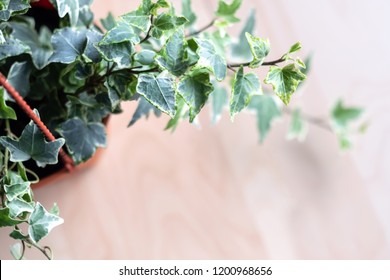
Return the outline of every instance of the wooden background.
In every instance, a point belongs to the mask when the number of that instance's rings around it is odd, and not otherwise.
[[[123,115],[113,117],[110,123],[108,146],[94,166],[36,191],[36,198],[49,208],[55,200],[59,205],[65,224],[55,229],[43,243],[52,246],[56,259],[239,259],[246,258],[289,259],[372,259],[390,258],[390,172],[389,114],[390,102],[387,86],[389,78],[389,1],[363,1],[245,0],[240,15],[249,14],[250,8],[257,8],[257,35],[270,38],[272,46],[271,58],[276,58],[299,39],[304,47],[302,56],[313,53],[313,67],[303,92],[293,98],[293,105],[300,105],[309,114],[325,116],[338,97],[343,97],[349,105],[364,106],[371,124],[366,135],[358,138],[354,149],[346,154],[339,151],[334,135],[315,127],[310,127],[310,133],[305,143],[285,140],[288,118],[278,121],[264,144],[259,145],[254,116],[240,115],[233,124],[226,113],[218,126],[209,125],[209,114],[207,110],[200,116],[201,128],[182,123],[174,134],[163,131],[168,117],[143,119],[130,129],[125,128],[135,109],[134,104],[126,104]],[[118,15],[136,7],[140,1],[96,0],[94,6],[97,17],[103,17],[109,9]],[[212,18],[212,10],[217,4],[216,0],[193,0],[202,26]],[[7,230],[1,229],[0,254],[1,259],[9,258]],[[40,258],[40,254],[30,253],[29,258]]]

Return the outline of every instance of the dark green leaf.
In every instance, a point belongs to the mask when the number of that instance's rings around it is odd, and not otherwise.
[[[29,160],[31,158],[36,161],[37,165],[41,167],[45,166],[47,164],[56,164],[58,161],[58,153],[60,149],[64,143],[64,139],[58,139],[52,142],[47,142],[44,137],[42,133],[35,124],[31,121],[24,129],[19,139],[15,140],[9,137],[4,136],[0,137],[0,144],[7,148],[11,154],[10,161],[17,162]]]
[[[232,54],[233,58],[240,58],[244,60],[248,60],[252,58],[252,56],[251,49],[246,37],[246,33],[248,33],[252,34],[254,30],[255,24],[255,11],[256,10],[252,9],[250,15],[247,20],[242,30],[239,35],[238,42],[232,46]]]
[[[187,58],[187,54],[186,47],[187,49],[187,44],[185,40],[184,33],[182,29],[180,29],[171,36],[161,52],[161,55],[157,56],[156,61],[162,68],[167,70],[171,73],[176,76],[180,76],[185,73],[185,72],[189,66],[189,62]]]
[[[104,126],[100,123],[87,123],[82,120],[78,118],[72,118],[63,123],[58,131],[66,139],[66,144],[72,156],[76,163],[84,162],[85,161],[92,157],[98,147],[106,147],[106,134]]]
[[[280,110],[272,96],[266,95],[254,95],[248,108],[255,110],[256,114],[257,121],[257,125],[260,137],[260,141],[263,142],[265,139],[270,129],[273,120],[281,115]]]
[[[250,68],[255,68],[261,65],[264,61],[265,57],[269,54],[270,48],[270,44],[268,40],[266,40],[253,36],[249,33],[245,33],[248,42],[253,56],[253,60],[250,64]]]
[[[199,59],[197,63],[197,67],[204,67],[208,69],[213,72],[215,76],[218,81],[222,81],[226,76],[227,69],[227,65],[224,57],[216,53],[216,49],[212,43],[208,40],[199,39],[195,39],[198,46],[197,53],[199,55]]]
[[[28,236],[24,235],[21,230],[18,230],[17,229],[13,230],[10,234],[10,237],[14,238],[12,239],[20,240],[24,240],[28,238]],[[17,259],[20,259],[21,255],[19,258],[14,257]]]
[[[128,127],[132,126],[133,125],[140,119],[143,117],[148,118],[150,112],[153,111],[156,116],[158,117],[161,115],[161,111],[159,110],[145,99],[145,98],[141,96],[136,110],[132,117],[131,121],[129,122]]]
[[[294,64],[290,64],[282,68],[275,66],[271,66],[264,82],[267,84],[272,84],[273,89],[275,92],[283,102],[286,106],[289,103],[291,96],[296,90],[298,86],[306,77]]]
[[[196,116],[201,110],[205,104],[208,99],[209,94],[213,91],[213,86],[210,82],[210,77],[209,73],[201,69],[197,69],[189,73],[182,78],[179,83],[177,90],[180,95],[186,102],[190,109],[190,122],[192,122]]]
[[[10,212],[9,208],[1,208],[0,211],[0,227],[13,226],[22,223],[23,221],[18,220],[11,218],[10,213]]]
[[[81,31],[74,28],[67,27],[67,28],[58,29],[54,33],[52,37],[52,43],[54,50],[52,55],[49,60],[51,62],[58,62],[62,63],[67,64],[73,63],[77,58],[83,54],[87,43],[87,39],[85,30]]]
[[[28,230],[30,238],[35,242],[37,242],[43,238],[55,227],[63,223],[63,219],[57,216],[50,213],[38,202],[37,202],[34,210],[31,215],[29,219],[29,226]]]
[[[137,87],[137,92],[146,98],[149,102],[155,106],[163,112],[167,114],[173,118],[176,112],[175,103],[175,83],[174,79],[170,76],[163,73],[156,77],[152,75],[146,74],[139,75]]]
[[[186,25],[189,26],[193,25],[195,22],[197,18],[191,7],[191,0],[182,0],[182,13],[183,15],[188,21]]]
[[[15,62],[11,67],[8,74],[7,78],[9,82],[18,92],[22,97],[26,97],[30,90],[30,84],[29,80],[31,71],[31,67],[29,63],[27,62]]]
[[[241,66],[237,72],[233,84],[233,88],[231,97],[230,102],[230,113],[232,121],[234,116],[248,105],[253,95],[258,94],[262,94],[262,91],[259,79],[255,74],[251,73],[244,75],[243,66]]]
[[[5,91],[4,88],[0,88],[0,119],[11,119],[16,120],[16,118],[17,118],[14,110],[10,107],[6,105],[4,95]]]

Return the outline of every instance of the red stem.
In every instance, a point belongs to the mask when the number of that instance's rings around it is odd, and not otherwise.
[[[20,107],[27,115],[38,127],[48,140],[52,142],[56,140],[56,139],[46,126],[34,112],[31,108],[20,95],[17,91],[6,79],[4,75],[0,71],[0,83],[7,91],[11,95],[15,101]],[[59,154],[64,164],[66,169],[70,172],[74,169],[74,162],[64,151],[61,147]]]

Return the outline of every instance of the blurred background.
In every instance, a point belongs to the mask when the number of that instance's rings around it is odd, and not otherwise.
[[[276,59],[297,41],[301,41],[303,48],[301,57],[312,54],[312,67],[304,88],[294,97],[291,106],[300,106],[307,114],[327,118],[331,108],[339,97],[348,105],[364,107],[370,123],[367,133],[355,139],[353,150],[341,152],[334,134],[312,125],[305,142],[287,141],[286,136],[290,119],[286,116],[276,122],[264,143],[260,145],[254,115],[240,114],[232,124],[226,111],[217,127],[210,123],[210,112],[207,108],[200,116],[201,128],[183,122],[173,134],[164,130],[168,117],[154,118],[139,121],[131,128],[126,128],[137,105],[130,103],[124,106],[124,113],[110,119],[108,145],[94,165],[36,190],[36,198],[49,208],[56,201],[66,222],[55,230],[41,243],[53,247],[55,259],[328,259],[390,259],[390,99],[386,89],[389,81],[390,39],[386,26],[390,26],[390,2],[383,0],[364,1],[244,0],[239,15],[245,20],[252,8],[256,9],[256,36],[270,39],[272,51],[269,57]],[[97,18],[106,17],[108,10],[118,15],[138,7],[140,0],[94,0],[94,10]],[[210,21],[217,6],[217,0],[193,0],[193,7],[198,16],[198,26],[202,27]],[[1,230],[0,259],[10,258],[8,232]],[[237,36],[244,22],[228,31]],[[42,258],[37,252],[28,252],[28,258]],[[180,10],[181,0],[174,0],[174,5]]]

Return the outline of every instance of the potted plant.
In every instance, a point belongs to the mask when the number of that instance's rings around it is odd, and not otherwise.
[[[242,0],[229,1],[219,0],[215,18],[208,24],[197,28],[196,15],[191,9],[191,0],[182,0],[182,15],[177,14],[174,7],[165,0],[142,0],[138,8],[115,19],[111,14],[99,23],[95,22],[90,8],[92,0],[7,0],[1,0],[0,5],[0,118],[1,125],[0,152],[1,175],[0,180],[0,226],[10,228],[10,236],[21,242],[11,250],[16,258],[22,258],[26,245],[38,248],[46,257],[51,258],[51,251],[38,243],[52,228],[62,223],[55,205],[49,212],[39,202],[35,201],[31,187],[42,178],[59,170],[71,171],[76,166],[89,160],[99,147],[106,147],[105,123],[109,115],[121,113],[121,103],[125,101],[138,102],[138,107],[129,123],[129,127],[144,116],[166,114],[171,118],[166,128],[174,130],[182,119],[194,122],[202,109],[209,102],[213,110],[213,122],[217,121],[224,107],[228,107],[232,121],[237,113],[244,111],[256,111],[261,142],[265,139],[273,120],[283,113],[291,114],[291,127],[288,137],[301,139],[305,133],[305,122],[312,122],[336,133],[343,148],[349,146],[350,122],[358,117],[362,111],[358,108],[347,108],[340,101],[333,109],[331,122],[305,115],[298,110],[286,107],[294,93],[306,78],[307,66],[296,54],[301,48],[301,43],[295,43],[282,54],[272,54],[276,59],[267,60],[271,50],[269,41],[253,34],[254,13],[250,14],[237,41],[232,40],[226,31],[229,26],[239,21],[236,15]],[[267,72],[262,78],[258,70],[263,67]]]

